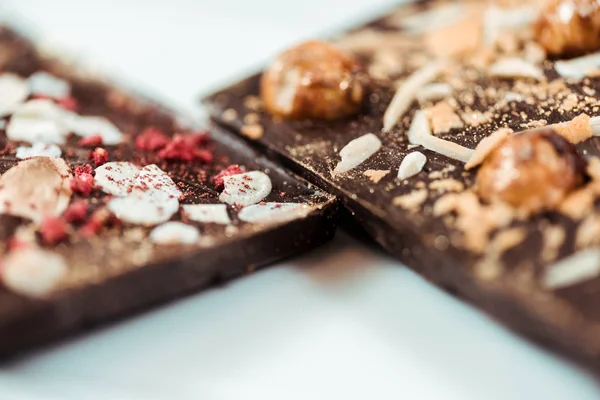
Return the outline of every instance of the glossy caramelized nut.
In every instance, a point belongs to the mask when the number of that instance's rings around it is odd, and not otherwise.
[[[600,0],[550,0],[540,16],[534,28],[536,40],[546,51],[550,55],[560,57],[569,57],[581,55],[600,49]]]
[[[582,184],[585,170],[585,162],[576,151],[575,147],[551,129],[528,131],[509,137],[487,157],[477,176],[477,190],[482,199],[491,202],[501,201],[526,212],[533,212],[555,208],[567,194]]]
[[[317,41],[309,41],[294,47],[281,54],[271,66],[263,74],[261,84],[261,96],[266,108],[270,113],[288,118],[304,118],[332,120],[356,113],[359,109],[365,95],[368,79],[363,67],[358,61],[329,44]]]

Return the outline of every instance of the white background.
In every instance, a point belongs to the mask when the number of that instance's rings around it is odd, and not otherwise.
[[[587,373],[512,334],[472,308],[433,287],[391,259],[340,234],[333,244],[221,288],[209,291],[56,346],[0,368],[0,399],[482,399],[600,399],[600,387]],[[183,110],[195,110],[197,97],[251,71],[279,50],[300,39],[324,34],[377,14],[393,3],[388,0],[217,0],[119,0],[90,1],[82,0],[4,0],[5,8],[21,13],[46,41],[61,43],[80,57],[95,60],[125,80]]]

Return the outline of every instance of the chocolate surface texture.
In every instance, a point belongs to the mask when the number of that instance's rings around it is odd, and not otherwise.
[[[230,279],[252,272],[257,268],[324,243],[333,237],[336,220],[335,199],[262,157],[241,140],[217,127],[201,132],[186,124],[173,112],[153,102],[112,85],[73,65],[41,56],[31,43],[8,28],[0,28],[0,255],[0,357],[10,356],[32,347]]]
[[[556,5],[530,1],[462,2],[428,1],[404,6],[381,18],[334,38],[331,42],[361,62],[370,76],[370,89],[366,92],[362,108],[354,116],[338,119],[288,119],[265,112],[260,97],[260,75],[252,76],[204,100],[214,120],[239,134],[318,185],[340,197],[345,209],[381,246],[431,281],[473,302],[511,328],[600,371],[600,221],[598,171],[600,151],[597,124],[600,108],[599,43],[577,37],[582,24],[596,24],[599,8],[596,1],[564,1],[574,19],[556,20]],[[282,102],[309,86],[300,78],[298,86],[283,92]],[[548,28],[560,36],[554,45],[548,44]]]

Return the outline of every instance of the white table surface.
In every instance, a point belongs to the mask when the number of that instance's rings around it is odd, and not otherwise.
[[[333,244],[219,288],[205,292],[39,352],[11,364],[0,366],[0,399],[462,399],[599,399],[600,387],[588,374],[505,330],[474,309],[430,285],[397,262],[339,233]],[[5,9],[25,15],[43,38],[66,46],[82,57],[98,60],[114,73],[180,109],[194,111],[197,96],[241,76],[293,42],[363,20],[394,3],[389,0],[221,0],[217,1],[195,0],[3,0]]]

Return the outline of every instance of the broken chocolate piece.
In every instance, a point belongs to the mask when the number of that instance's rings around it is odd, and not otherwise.
[[[535,40],[536,6],[520,2],[432,1],[404,7],[341,36],[333,42],[362,61],[374,79],[368,100],[358,114],[336,121],[309,120],[305,121],[282,120],[247,106],[247,100],[258,96],[260,75],[252,76],[205,99],[214,120],[239,134],[246,115],[259,113],[263,136],[251,142],[320,186],[340,196],[350,224],[359,225],[386,250],[435,283],[469,300],[512,328],[581,361],[600,373],[600,309],[599,305],[600,277],[590,250],[600,246],[600,183],[596,169],[600,152],[599,123],[600,105],[599,56],[593,53],[582,59],[554,61]],[[556,132],[538,143],[549,158],[542,160],[534,156],[538,146],[515,146],[515,154],[534,163],[533,169],[511,170],[522,175],[525,199],[493,195],[503,174],[492,174],[487,190],[477,186],[494,167],[493,158],[503,159],[501,147],[528,140],[526,130],[549,128]],[[371,132],[382,145],[345,174],[330,174],[341,161],[340,149]],[[461,33],[472,32],[473,18],[481,20],[483,41],[467,52],[449,52],[441,46],[430,46],[432,38],[443,44],[448,27]],[[420,174],[402,181],[392,173],[407,155],[417,150],[428,159]],[[442,95],[447,109],[453,109],[452,122],[434,132],[428,113]],[[579,167],[582,156],[589,163],[585,172]],[[528,205],[529,213],[519,211],[522,200]],[[519,182],[517,177],[504,174],[509,183]],[[575,263],[560,263],[567,256],[574,257]],[[429,97],[430,85],[441,85]],[[456,46],[448,35],[447,48]]]
[[[53,339],[103,323],[247,273],[272,262],[320,245],[334,236],[336,200],[264,158],[239,139],[219,128],[198,132],[197,127],[181,125],[178,114],[150,100],[78,74],[79,68],[41,57],[31,43],[9,29],[0,27],[0,42],[6,67],[0,76],[0,121],[9,121],[0,131],[5,136],[0,148],[0,208],[4,220],[0,245],[0,357],[13,355]],[[243,175],[221,174],[225,189],[222,194],[204,184],[232,164]],[[271,213],[242,206],[262,202],[280,204],[287,213]],[[58,97],[69,95],[78,105],[77,112],[65,109]],[[35,92],[47,97],[34,99],[20,84],[32,78]],[[33,157],[18,161],[19,156]]]

